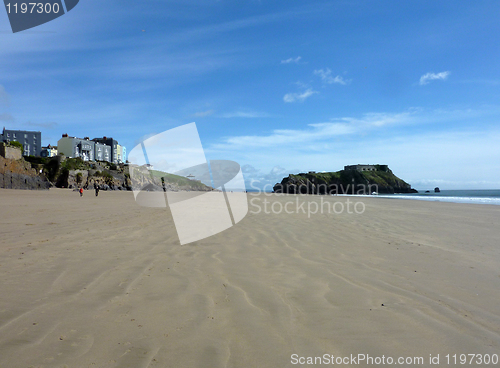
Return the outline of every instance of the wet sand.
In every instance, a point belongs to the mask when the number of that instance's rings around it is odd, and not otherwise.
[[[288,213],[249,213],[238,225],[211,237],[181,247],[168,209],[139,207],[128,192],[101,192],[97,199],[90,190],[81,197],[71,190],[52,189],[48,191],[0,190],[0,367],[293,367],[293,358],[323,356],[348,357],[363,354],[373,357],[423,357],[425,366],[429,366],[429,356],[440,354],[440,366],[447,366],[445,354],[500,354],[500,206],[411,201],[377,198],[349,199],[365,203],[365,213],[303,213],[291,204]],[[255,212],[264,199],[283,205],[297,200],[295,196],[259,196],[248,209]],[[301,201],[346,202],[346,197],[313,197],[299,197]],[[370,366],[361,361],[357,366]]]

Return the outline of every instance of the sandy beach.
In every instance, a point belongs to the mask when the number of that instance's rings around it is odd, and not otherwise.
[[[0,368],[33,367],[275,367],[314,366],[299,358],[331,356],[338,357],[365,356],[391,358],[423,357],[423,366],[430,366],[429,359],[439,354],[439,366],[456,366],[445,357],[463,354],[500,354],[500,206],[411,201],[376,198],[350,199],[364,202],[364,213],[317,213],[309,216],[297,210],[286,213],[255,213],[255,205],[239,224],[212,237],[180,246],[169,209],[138,207],[131,192],[101,192],[98,198],[89,190],[81,197],[71,190],[27,191],[1,189],[0,194]],[[297,201],[295,196],[261,196],[252,203]],[[300,196],[299,201],[346,202],[346,197]],[[373,366],[362,360],[342,362],[342,366]],[[467,366],[494,366],[476,363]]]

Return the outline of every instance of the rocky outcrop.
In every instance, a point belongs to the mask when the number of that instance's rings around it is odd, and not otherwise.
[[[9,159],[0,156],[0,188],[13,189],[28,189],[32,190],[49,189],[50,185],[47,179],[36,170],[32,168],[30,164],[22,159],[17,160]]]
[[[97,185],[103,190],[131,190],[135,188],[148,191],[210,191],[215,190],[198,181],[188,179],[188,178],[142,167],[130,166],[126,164],[114,164],[107,162],[90,162],[77,158],[67,158],[61,155],[50,158],[34,157],[30,156],[20,160],[7,160],[1,157],[2,161],[0,173],[6,172],[5,176],[0,176],[0,187],[12,188],[43,189],[53,186],[60,188],[77,188],[92,189]],[[135,175],[132,176],[130,170],[135,170]],[[131,177],[135,180],[133,184]]]
[[[129,177],[125,172],[116,170],[99,170],[91,169],[89,170],[68,170],[68,176],[66,181],[62,183],[64,187],[71,188],[81,187],[93,189],[95,185],[99,185],[100,188],[104,190],[131,190],[131,183]]]
[[[411,185],[394,175],[388,167],[383,171],[369,171],[343,170],[337,172],[317,173],[302,173],[295,175],[291,174],[273,187],[275,193],[306,194],[358,194],[365,195],[375,193],[385,194],[402,193],[413,193],[417,192]]]
[[[92,163],[92,169],[88,169],[68,170],[62,169],[57,179],[56,186],[60,187],[71,188],[82,187],[85,189],[92,189],[97,185],[104,190],[131,190],[134,188],[150,191],[211,191],[214,189],[196,181],[190,180],[184,177],[144,168],[139,171],[141,175],[137,175],[137,168],[131,180],[130,171],[131,167],[127,165],[114,165],[115,169],[110,169],[107,165],[100,163]]]

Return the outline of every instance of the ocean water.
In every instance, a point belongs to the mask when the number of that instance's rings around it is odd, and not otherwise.
[[[425,193],[425,191],[419,191],[419,193],[409,194],[381,194],[377,197],[406,199],[444,202],[465,203],[483,204],[500,205],[500,189],[495,189],[493,190],[443,190],[439,193],[434,193],[434,190],[430,190],[430,193]]]
[[[425,194],[425,190],[419,190],[419,193],[403,194],[390,194],[368,195],[356,195],[342,194],[338,196],[361,197],[373,197],[390,198],[414,200],[434,201],[441,202],[467,203],[478,204],[483,204],[500,205],[500,189],[476,190],[441,190],[441,192],[435,193],[433,189],[428,191],[430,192]],[[247,193],[254,192],[260,192],[256,190],[247,190]],[[272,193],[272,191],[268,191],[265,193]]]

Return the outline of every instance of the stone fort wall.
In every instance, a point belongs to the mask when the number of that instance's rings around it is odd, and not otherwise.
[[[1,156],[7,159],[20,160],[22,157],[22,152],[19,148],[7,146],[4,142],[0,142],[0,156]]]
[[[388,169],[388,165],[378,165],[359,164],[355,165],[350,165],[344,166],[344,170],[348,170],[367,171],[387,171]]]

